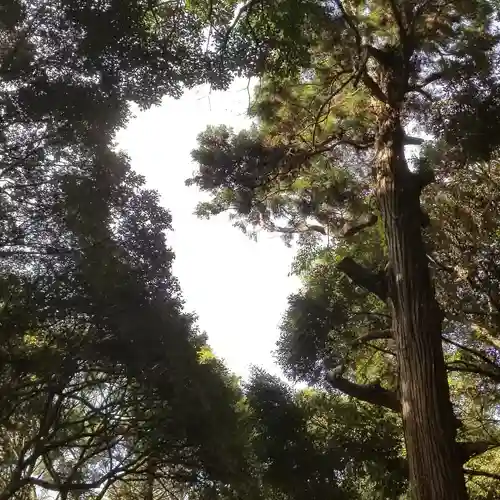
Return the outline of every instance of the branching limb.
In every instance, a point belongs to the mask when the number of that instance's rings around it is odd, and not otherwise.
[[[457,443],[458,445],[460,456],[462,463],[465,463],[472,458],[482,454],[495,448],[500,447],[500,444],[495,442],[489,441],[477,441],[473,442],[463,442]]]
[[[442,72],[437,72],[431,74],[427,77],[421,82],[417,84],[411,85],[408,90],[408,92],[416,92],[420,94],[428,100],[434,103],[435,99],[429,92],[428,93],[425,89],[426,86],[440,79],[444,76]]]
[[[404,144],[407,145],[422,145],[425,141],[424,139],[416,137],[410,136],[405,136],[404,139]]]
[[[406,36],[406,29],[401,9],[396,0],[390,0],[389,2],[393,16],[395,20],[398,27],[400,38],[401,43],[404,43]]]
[[[464,473],[468,475],[486,477],[498,480],[500,481],[500,474],[498,474],[486,471],[475,470],[464,468]]]
[[[342,377],[345,367],[342,365],[327,373],[326,379],[331,387],[342,392],[347,395],[368,403],[387,408],[397,413],[401,413],[401,403],[396,392],[390,391],[377,384],[362,385],[354,383]],[[461,462],[465,463],[472,458],[482,454],[495,448],[500,447],[500,443],[489,441],[476,441],[474,442],[461,442],[457,443]]]
[[[436,98],[431,94],[425,90],[419,87],[410,87],[408,91],[409,92],[415,92],[419,94],[423,97],[428,101],[432,103],[436,102]]]
[[[500,382],[500,373],[497,373],[491,370],[475,366],[462,362],[456,362],[452,363],[447,363],[446,367],[449,372],[456,372],[471,373],[487,377],[496,382]]]
[[[243,4],[238,10],[232,23],[225,34],[220,51],[221,63],[223,65],[223,60],[227,47],[230,38],[237,25],[239,24],[241,20],[245,15],[249,15],[253,7],[257,4],[259,0],[250,0]]]
[[[348,146],[352,147],[357,150],[361,151],[373,147],[374,143],[374,140],[370,140],[366,142],[361,142],[357,141],[344,137],[337,140],[332,140],[335,138],[330,138],[318,144],[316,144],[311,152],[307,153],[308,157],[310,158],[318,154],[328,153],[334,151],[336,147],[343,146]]]
[[[439,261],[433,256],[429,254],[427,254],[427,259],[432,263],[442,270],[450,274],[454,273],[454,269],[450,267],[446,266],[446,265]],[[445,316],[448,318],[448,315]]]
[[[420,89],[440,79],[444,76],[442,72],[436,72],[427,76],[418,86]]]
[[[378,217],[374,214],[365,214],[355,220],[347,222],[343,227],[340,234],[344,237],[350,237],[355,235],[361,231],[366,228],[371,227],[377,223]]]
[[[277,232],[285,234],[297,234],[309,232],[317,232],[323,235],[328,234],[323,226],[303,223],[298,224],[294,226],[288,227],[278,226],[271,222],[266,225],[266,228],[270,231]]]
[[[372,92],[372,95],[380,101],[386,104],[388,103],[388,99],[387,97],[375,81],[365,72],[363,76],[363,82],[368,89]]]
[[[338,265],[338,269],[346,274],[355,284],[364,288],[375,295],[381,300],[385,302],[387,299],[388,294],[385,276],[380,274],[376,274],[362,266],[349,257],[345,257]]]
[[[316,147],[316,138],[318,127],[321,117],[326,109],[332,101],[334,97],[338,95],[352,82],[357,78],[357,73],[364,70],[358,70],[358,72],[352,72],[346,80],[331,92],[329,96],[324,100],[319,109],[316,115],[315,120],[312,136],[312,144],[314,150]],[[328,117],[329,111],[327,115]]]
[[[367,49],[370,56],[374,59],[381,65],[388,68],[393,69],[395,62],[394,53],[387,50],[382,50],[375,47],[371,45],[365,45],[366,49]]]
[[[362,37],[360,32],[357,26],[351,16],[347,12],[342,1],[343,0],[334,0],[335,4],[339,10],[343,19],[346,24],[353,32],[355,36],[357,48],[358,48],[358,55],[362,54],[361,53],[362,45]]]
[[[372,340],[376,340],[391,339],[392,337],[392,330],[387,329],[385,330],[377,330],[371,331],[366,334],[360,336],[353,342],[353,346],[361,345]]]
[[[376,405],[385,407],[396,412],[401,412],[401,405],[396,393],[383,388],[379,384],[367,385],[363,385],[354,383],[331,372],[327,376],[327,380],[332,388],[336,389],[354,398]]]
[[[496,362],[479,350],[459,343],[447,337],[443,336],[443,340],[448,343],[473,355],[477,357],[489,365],[494,367],[496,369],[500,368]]]

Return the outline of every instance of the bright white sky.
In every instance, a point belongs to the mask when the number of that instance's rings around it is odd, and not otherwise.
[[[179,100],[165,99],[162,105],[144,112],[137,112],[127,128],[119,133],[117,139],[120,147],[129,153],[134,170],[146,176],[148,186],[157,189],[162,197],[162,204],[172,212],[174,231],[167,240],[176,253],[174,272],[180,281],[188,309],[197,313],[201,329],[207,332],[210,344],[217,355],[225,360],[228,367],[238,375],[246,377],[251,365],[261,366],[273,373],[280,373],[274,364],[272,354],[278,334],[278,325],[287,304],[287,296],[299,286],[298,279],[288,275],[295,250],[287,248],[278,236],[262,232],[257,243],[232,226],[226,213],[209,220],[199,220],[193,213],[196,205],[204,196],[194,187],[185,187],[184,182],[195,169],[189,153],[196,145],[196,136],[209,125],[227,124],[237,130],[246,127],[251,123],[245,115],[249,100],[246,81],[236,81],[228,92],[211,92],[205,87],[188,92]]]

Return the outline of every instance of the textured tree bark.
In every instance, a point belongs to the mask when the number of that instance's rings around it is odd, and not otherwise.
[[[456,434],[441,341],[442,313],[437,302],[429,271],[425,248],[421,232],[420,185],[417,176],[409,170],[404,154],[404,132],[400,119],[400,108],[405,92],[395,94],[394,87],[402,83],[391,79],[389,74],[379,84],[389,98],[387,103],[378,103],[380,119],[376,144],[375,170],[377,195],[384,224],[389,259],[388,302],[392,310],[393,327],[400,379],[400,400],[409,467],[412,498],[420,500],[466,500],[467,495],[463,471],[455,438]]]

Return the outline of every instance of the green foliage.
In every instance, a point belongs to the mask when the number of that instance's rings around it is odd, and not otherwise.
[[[364,290],[353,286],[334,265],[339,255],[327,248],[310,267],[302,290],[289,298],[289,306],[281,326],[281,335],[278,342],[277,359],[290,377],[313,383],[323,383],[326,371],[350,360],[354,367],[360,356],[355,353],[356,347],[361,347],[361,357],[367,356],[366,350],[356,342],[360,337],[374,331],[387,331],[390,327],[390,318],[386,306]],[[376,379],[375,374],[370,377],[361,377],[368,381]]]
[[[239,428],[241,391],[219,362],[202,356],[209,349],[192,316],[185,313],[180,288],[171,270],[173,254],[164,237],[171,228],[171,216],[159,203],[158,193],[144,188],[144,180],[131,170],[127,156],[116,150],[112,137],[128,121],[130,100],[144,107],[159,102],[164,95],[178,96],[185,87],[207,81],[222,87],[227,83],[212,71],[211,55],[204,50],[207,22],[178,3],[134,0],[93,2],[63,0],[44,2],[11,1],[3,3],[0,28],[0,228],[0,393],[3,397],[0,412],[0,499],[28,498],[34,487],[59,493],[62,498],[101,498],[127,480],[143,483],[152,476],[157,489],[163,481],[190,489],[212,484],[225,484],[244,473],[245,464]]]
[[[388,99],[398,103],[408,145],[422,145],[411,163],[416,184],[425,185],[424,178],[434,176],[437,182],[425,188],[420,199],[423,211],[431,217],[424,234],[437,297],[444,313],[443,344],[455,414],[461,419],[458,441],[488,442],[493,448],[499,446],[498,408],[500,291],[498,277],[498,95],[498,3],[490,0],[416,2],[346,0],[331,2],[300,2],[304,15],[288,20],[291,30],[274,29],[281,22],[282,10],[268,8],[267,2],[249,2],[227,37],[228,54],[244,54],[239,63],[250,72],[261,69],[250,113],[255,122],[252,130],[234,134],[226,128],[210,129],[201,135],[193,156],[200,168],[190,181],[213,196],[199,211],[206,216],[228,210],[238,226],[254,231],[259,227],[282,234],[288,243],[295,237],[299,249],[293,271],[302,277],[304,288],[290,297],[277,348],[277,358],[286,375],[322,389],[336,383],[324,381],[334,368],[341,369],[346,395],[353,386],[398,391],[397,349],[391,336],[393,325],[390,308],[345,276],[341,263],[348,256],[371,273],[372,281],[391,278],[385,238],[387,229],[379,217],[376,187],[380,180],[372,169],[384,106]],[[492,460],[476,458],[465,465],[472,498],[495,498],[496,451],[489,451]],[[405,84],[391,89],[382,77],[391,72]],[[263,63],[252,51],[257,39],[263,45]],[[353,231],[362,215],[370,214],[372,222]],[[334,410],[344,417],[346,434],[352,424],[337,406]],[[295,13],[296,3],[292,0],[283,11]],[[273,40],[273,50],[265,54],[266,41]],[[425,135],[425,142],[408,136],[415,133]],[[251,26],[261,29],[248,34]]]
[[[296,499],[309,498],[361,498],[362,488],[372,488],[374,498],[398,498],[405,484],[404,462],[401,458],[401,445],[398,421],[389,418],[382,412],[373,413],[370,409],[354,404],[339,396],[308,390],[294,392],[285,384],[263,372],[256,371],[249,384],[247,394],[254,431],[254,449],[259,463],[263,486],[270,490],[264,497]]]
[[[498,5],[487,0],[405,2],[404,15],[412,15],[412,47],[403,39],[396,1],[251,0],[242,6],[232,1],[9,0],[0,5],[0,440],[0,500],[36,498],[35,487],[60,494],[61,499],[166,498],[175,494],[192,499],[400,498],[406,488],[406,470],[399,418],[385,409],[373,407],[330,390],[324,378],[338,364],[349,383],[398,390],[398,379],[393,347],[386,334],[392,323],[386,305],[344,277],[337,265],[349,255],[381,276],[386,272],[387,254],[381,220],[361,232],[352,231],[353,223],[368,212],[378,216],[371,169],[379,106],[369,77],[382,62],[364,46],[382,47],[385,56],[402,60],[411,48],[411,64],[401,67],[410,82],[403,105],[405,126],[417,125],[432,137],[415,160],[416,171],[434,171],[438,183],[428,188],[421,200],[433,223],[425,231],[439,298],[446,315],[444,345],[453,402],[462,424],[458,439],[499,443],[498,414],[499,349],[498,208],[498,85],[496,71]],[[236,134],[225,126],[204,131],[193,155],[201,170],[189,181],[214,195],[198,212],[206,217],[230,209],[239,227],[281,232],[287,244],[297,235],[300,249],[293,270],[303,278],[303,290],[290,297],[276,354],[287,375],[315,387],[298,391],[259,371],[244,388],[212,353],[193,316],[185,313],[180,288],[170,269],[174,256],[164,236],[171,230],[171,217],[113,144],[114,133],[128,122],[130,101],[144,108],[202,82],[224,89],[235,75],[262,77],[251,107],[255,128]],[[479,472],[496,473],[499,453],[494,449],[469,461],[470,493],[475,498],[496,498],[493,480]]]

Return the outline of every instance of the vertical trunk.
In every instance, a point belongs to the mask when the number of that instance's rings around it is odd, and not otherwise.
[[[377,192],[384,224],[389,256],[389,300],[392,310],[400,379],[400,394],[406,446],[409,464],[412,498],[420,500],[465,500],[467,496],[462,466],[458,458],[452,409],[441,341],[442,313],[436,300],[434,289],[430,276],[421,229],[420,188],[417,176],[410,171],[404,156],[404,132],[401,124],[399,105],[381,105],[375,164]],[[392,88],[385,87],[389,96]]]
[[[150,457],[148,460],[147,473],[147,478],[145,488],[144,496],[144,500],[154,500],[154,491],[155,479],[157,468],[156,461],[154,457]]]

